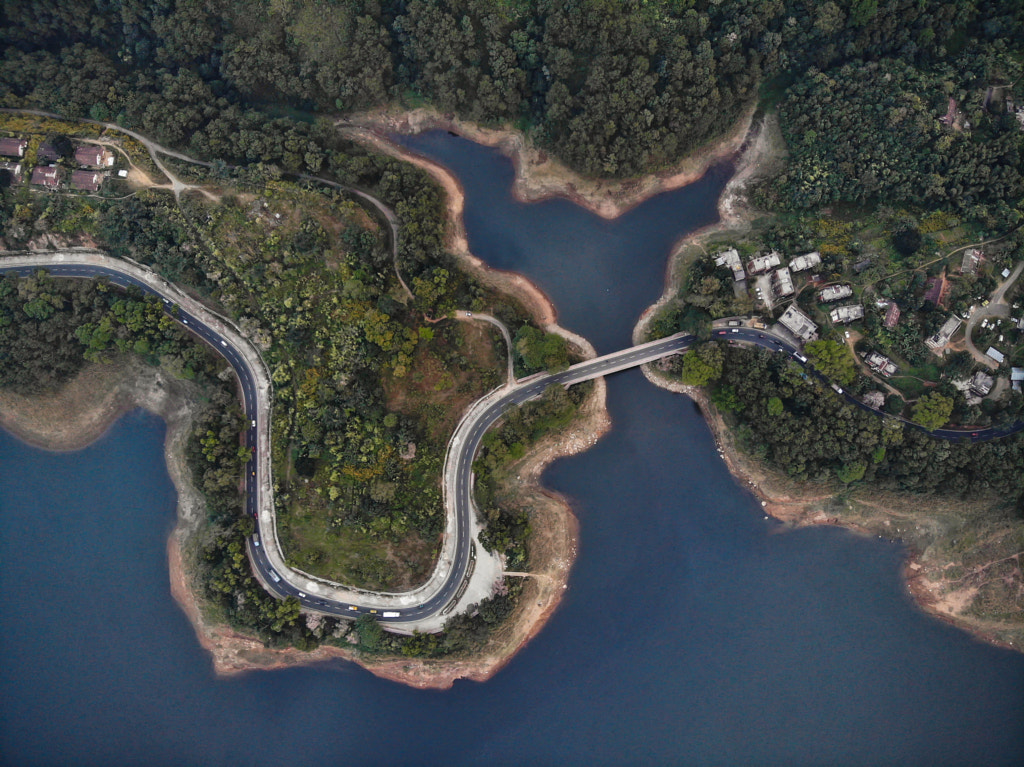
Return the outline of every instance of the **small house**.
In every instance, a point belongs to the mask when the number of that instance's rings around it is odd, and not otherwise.
[[[781,258],[778,253],[773,252],[765,256],[756,257],[750,260],[748,264],[748,274],[755,275],[763,273],[781,264]]]
[[[1003,363],[1005,359],[1005,355],[1001,352],[993,347],[989,347],[986,352],[986,356],[987,356],[995,361],[999,364]]]
[[[37,148],[37,158],[38,162],[53,163],[59,162],[64,156],[52,144],[44,143]]]
[[[20,163],[5,161],[0,161],[0,171],[6,171],[9,175],[11,185],[20,184],[22,179],[21,175],[22,171],[22,167]]]
[[[779,319],[779,323],[799,339],[805,342],[815,340],[817,336],[818,327],[811,319],[793,304],[790,305]]]
[[[106,175],[98,171],[88,170],[74,170],[71,175],[71,185],[73,189],[85,191],[95,192],[99,190]]]
[[[949,318],[943,325],[938,332],[925,341],[926,345],[933,350],[937,351],[946,345],[959,328],[961,323],[960,319],[954,315]]]
[[[1018,367],[1013,367],[1011,370],[1011,375],[1010,377],[1012,389],[1019,392],[1022,391],[1022,386],[1024,386],[1024,368]]]
[[[969,388],[972,393],[979,397],[986,397],[992,389],[995,383],[995,378],[982,371],[977,371],[970,380],[969,384]]]
[[[892,329],[897,325],[901,315],[901,311],[898,305],[895,301],[889,303],[883,323],[887,329]]]
[[[75,162],[81,166],[101,168],[113,166],[115,159],[114,154],[101,145],[91,144],[83,144],[76,147],[74,155]]]
[[[965,252],[962,260],[961,271],[962,275],[975,275],[982,259],[984,253],[980,250],[975,248],[968,248]]]
[[[807,254],[796,257],[790,263],[789,267],[792,272],[800,272],[821,264],[822,260],[819,252],[812,252]]]
[[[872,352],[865,357],[866,362],[870,368],[887,377],[894,375],[897,371],[897,366],[887,357],[877,352]]]
[[[773,291],[776,297],[784,297],[794,293],[795,289],[790,271],[786,266],[775,271],[772,276],[772,285]]]
[[[31,184],[53,190],[58,189],[60,185],[60,169],[55,166],[41,166],[33,169],[30,182]]]
[[[945,303],[950,287],[943,273],[928,280],[924,296],[924,300],[930,302],[935,306],[945,308]]]
[[[829,303],[849,297],[853,295],[853,288],[849,285],[833,285],[825,288],[819,292],[819,301],[825,303]]]
[[[859,304],[855,304],[838,307],[830,312],[830,317],[833,323],[848,324],[864,317],[864,307]]]
[[[733,248],[722,252],[715,256],[714,263],[718,266],[723,266],[727,268],[732,272],[734,280],[738,282],[745,279],[746,275],[742,267],[742,263],[739,254],[737,250]]]
[[[28,145],[28,141],[24,139],[2,137],[0,140],[0,156],[19,158],[23,158]]]

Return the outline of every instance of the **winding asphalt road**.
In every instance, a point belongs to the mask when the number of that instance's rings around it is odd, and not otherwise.
[[[268,541],[277,546],[273,504],[270,476],[259,477],[261,471],[269,474],[269,424],[260,424],[260,418],[270,418],[269,394],[257,382],[268,380],[265,370],[253,370],[253,355],[235,347],[237,341],[181,307],[175,295],[155,288],[154,282],[133,275],[142,268],[107,259],[109,266],[99,266],[83,258],[76,262],[73,255],[51,256],[35,253],[34,258],[53,259],[45,268],[54,277],[77,278],[103,278],[120,287],[132,286],[161,300],[166,312],[221,355],[230,364],[238,377],[244,410],[249,421],[245,439],[254,452],[245,469],[246,509],[255,519],[257,533],[249,540],[249,552],[255,571],[268,589],[280,597],[294,596],[307,608],[334,615],[372,614],[387,623],[414,624],[451,612],[464,590],[476,558],[473,462],[485,434],[512,407],[540,397],[550,385],[567,386],[635,367],[687,350],[696,340],[694,336],[682,333],[573,365],[564,371],[534,375],[495,390],[470,408],[452,437],[444,467],[445,501],[452,556],[442,558],[425,592],[409,600],[410,595],[363,592],[360,599],[341,601],[312,591],[299,575],[273,563],[267,551]],[[737,328],[714,331],[713,340],[757,345],[806,362],[793,345],[767,331]],[[940,430],[929,433],[942,439],[984,441],[1024,429],[1024,421],[1012,426],[975,431]],[[0,260],[0,273],[11,272],[32,275],[40,266],[10,266],[12,258]],[[883,416],[847,393],[838,390],[850,403]],[[279,563],[285,558],[278,552]]]
[[[262,524],[274,516],[260,513],[261,509],[273,508],[270,478],[258,476],[261,471],[269,472],[268,441],[260,441],[260,434],[270,432],[259,420],[270,412],[269,403],[261,407],[261,398],[265,395],[257,381],[267,379],[253,370],[252,356],[235,347],[236,341],[197,315],[182,308],[177,297],[153,286],[161,278],[142,279],[131,272],[149,271],[108,259],[109,266],[100,266],[72,253],[57,256],[35,253],[32,265],[9,265],[14,258],[0,259],[0,273],[13,272],[27,277],[43,267],[54,277],[91,279],[101,277],[122,288],[134,287],[161,300],[166,312],[228,361],[238,377],[243,405],[249,424],[245,438],[254,455],[245,466],[246,509],[256,520],[257,532],[248,545],[255,570],[268,589],[280,597],[295,596],[307,608],[338,615],[369,613],[395,623],[413,623],[446,611],[453,599],[459,595],[477,552],[473,539],[472,463],[485,433],[512,406],[539,397],[550,384],[569,385],[649,362],[685,349],[693,340],[691,336],[678,335],[584,362],[558,373],[535,375],[489,394],[455,432],[445,468],[445,478],[454,478],[454,492],[446,493],[447,512],[453,523],[454,552],[442,583],[414,605],[402,606],[388,603],[400,594],[366,594],[365,600],[341,602],[314,593],[285,568],[275,567],[266,549],[269,542],[276,546],[276,535]]]

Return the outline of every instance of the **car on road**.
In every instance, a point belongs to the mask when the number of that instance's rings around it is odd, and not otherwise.
[[[254,469],[252,472],[252,476],[254,477],[256,476],[256,472]]]
[[[350,611],[358,611],[359,608],[357,606],[351,605],[346,608]]]
[[[253,542],[254,546],[259,547],[260,545],[260,540],[259,535],[258,533],[254,533],[252,537]]]
[[[272,569],[269,572],[269,573],[271,577],[274,581],[275,583],[279,583],[281,580],[280,576]]]
[[[254,419],[252,420],[251,421],[251,427],[255,428],[256,426],[256,420]]]
[[[307,596],[307,594],[303,592],[299,591],[298,593],[298,597],[302,598],[306,598]]]
[[[220,342],[222,346],[227,347],[227,345],[226,341],[222,340]]]
[[[732,328],[731,333],[737,333],[740,331],[737,329],[733,329]]]
[[[726,335],[727,331],[723,330],[719,331],[717,331],[717,335]]]

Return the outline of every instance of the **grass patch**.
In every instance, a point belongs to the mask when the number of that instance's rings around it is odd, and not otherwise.
[[[927,389],[924,383],[915,378],[901,376],[890,379],[890,383],[900,391],[906,400],[916,399],[925,393]]]
[[[941,372],[937,365],[930,363],[915,367],[908,366],[905,370],[906,376],[911,376],[935,383],[939,382],[941,377]]]

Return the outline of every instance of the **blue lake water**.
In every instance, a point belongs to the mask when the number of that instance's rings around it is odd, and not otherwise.
[[[354,665],[339,663],[217,680],[186,619],[170,597],[165,543],[174,521],[175,494],[162,461],[163,423],[141,412],[131,413],[89,449],[64,455],[35,450],[0,431],[0,763],[12,765],[148,765],[513,764],[1018,765],[1024,763],[1024,656],[987,646],[915,610],[900,581],[900,548],[831,528],[784,533],[731,478],[692,402],[651,386],[634,370],[608,379],[613,431],[588,453],[555,463],[544,482],[570,497],[581,521],[580,553],[563,606],[540,635],[488,684],[460,682],[449,692],[423,692],[376,679]],[[587,273],[584,259],[566,273],[589,300],[625,289],[633,298],[613,301],[606,313],[580,310],[564,280],[542,274],[543,263],[520,266],[555,298],[565,323],[608,348],[627,342],[632,322],[658,293],[668,245],[688,228],[710,222],[721,178],[713,176],[698,185],[651,200],[671,218],[651,217],[621,242],[630,255],[604,249],[607,231],[578,218],[579,250],[604,260]],[[536,230],[536,251],[551,252],[547,206],[519,206],[506,194],[511,168],[498,154],[443,135],[426,137],[459,173],[472,201],[480,194],[504,221],[519,221],[517,230],[486,235],[469,225],[472,250],[494,264],[491,252],[524,247]]]

